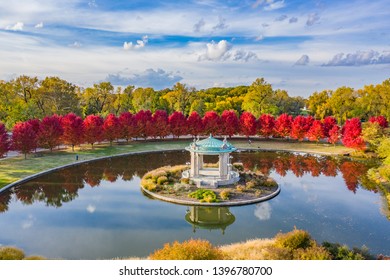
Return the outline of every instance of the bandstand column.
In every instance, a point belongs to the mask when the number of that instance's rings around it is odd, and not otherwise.
[[[198,154],[199,159],[198,160],[198,165],[199,169],[203,169],[203,154]]]
[[[199,174],[198,156],[198,154],[194,152],[191,152],[191,162],[190,176],[193,177],[197,177]]]
[[[225,153],[220,153],[219,156],[219,174],[221,178],[226,178],[227,174],[227,155],[229,154]]]

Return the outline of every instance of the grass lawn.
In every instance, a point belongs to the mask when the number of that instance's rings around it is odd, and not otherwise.
[[[35,154],[28,155],[27,160],[22,156],[11,157],[0,160],[0,189],[11,183],[33,174],[53,168],[76,162],[76,155],[78,155],[78,161],[94,159],[109,156],[134,152],[149,151],[158,151],[174,149],[182,149],[187,146],[193,140],[187,139],[180,140],[136,141],[126,144],[118,144],[114,143],[113,146],[106,144],[95,145],[93,150],[89,144],[76,148],[74,152],[71,149],[53,150],[53,152],[46,151],[38,153],[39,157]],[[352,150],[342,146],[337,146],[304,142],[297,142],[281,140],[252,140],[251,144],[247,140],[241,139],[233,139],[229,141],[239,149],[253,149],[276,150],[293,151],[314,153],[339,154],[350,153]]]

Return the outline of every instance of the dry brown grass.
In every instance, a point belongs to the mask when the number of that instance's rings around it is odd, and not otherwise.
[[[268,252],[268,248],[273,245],[275,241],[272,239],[254,239],[243,242],[230,244],[231,245],[226,245],[219,247],[225,254],[229,256],[228,259],[235,260],[254,260],[265,259],[265,257]]]

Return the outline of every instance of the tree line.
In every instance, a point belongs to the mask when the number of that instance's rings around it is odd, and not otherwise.
[[[328,116],[334,116],[339,125],[343,124],[347,119],[358,118],[363,121],[367,121],[370,117],[382,115],[390,119],[390,78],[377,85],[367,85],[358,90],[348,87],[341,87],[335,90],[326,90],[314,93],[306,99],[302,97],[290,97],[286,90],[275,89],[262,78],[256,79],[250,86],[222,87],[216,87],[198,90],[181,83],[177,83],[171,88],[156,90],[152,88],[136,88],[131,85],[116,88],[109,82],[101,82],[86,88],[80,87],[58,77],[47,77],[41,80],[36,77],[23,75],[9,81],[0,81],[0,120],[9,130],[18,122],[33,119],[42,119],[46,116],[55,114],[64,116],[69,113],[74,113],[84,119],[89,115],[98,115],[104,118],[110,114],[119,115],[124,112],[135,114],[140,111],[149,111],[153,114],[159,110],[166,111],[169,115],[177,111],[188,117],[191,113],[196,112],[203,117],[206,112],[213,111],[220,115],[225,111],[234,110],[239,116],[244,112],[249,112],[257,118],[264,114],[269,114],[275,117],[285,113],[294,116],[304,113],[311,115],[316,119],[323,119]]]
[[[359,118],[347,119],[343,126],[338,126],[336,118],[329,116],[319,121],[310,116],[280,114],[278,118],[266,113],[257,118],[251,113],[246,111],[239,115],[233,110],[224,110],[221,115],[214,111],[207,111],[202,118],[195,110],[187,118],[181,111],[175,111],[169,115],[165,110],[158,110],[153,113],[149,110],[141,110],[136,113],[124,112],[117,116],[111,113],[104,118],[99,115],[88,115],[83,119],[72,112],[62,116],[56,114],[47,116],[42,119],[32,119],[16,123],[13,127],[10,137],[4,124],[0,123],[0,157],[10,150],[15,150],[26,155],[39,147],[51,150],[60,145],[68,145],[72,147],[86,143],[90,144],[92,148],[95,143],[106,141],[112,143],[118,139],[129,140],[140,138],[163,138],[170,136],[178,138],[185,135],[197,136],[204,135],[229,136],[241,135],[248,137],[257,135],[266,138],[289,138],[301,141],[305,139],[318,142],[322,139],[334,144],[340,141],[346,146],[358,149],[363,149],[368,141],[379,137],[381,131],[388,127],[387,119],[383,116],[369,118],[369,129],[362,133],[362,124]]]

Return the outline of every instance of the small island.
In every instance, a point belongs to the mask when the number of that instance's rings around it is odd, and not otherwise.
[[[230,163],[230,153],[236,151],[236,148],[226,141],[226,137],[223,141],[216,139],[211,136],[203,140],[195,139],[186,150],[191,152],[191,162],[184,165],[162,167],[148,172],[144,175],[141,181],[141,187],[144,193],[154,198],[179,204],[190,205],[229,206],[243,205],[261,202],[272,198],[280,192],[280,188],[274,180],[257,170],[245,170],[241,163]],[[211,155],[218,156],[218,163],[204,163],[203,158],[204,155]]]

